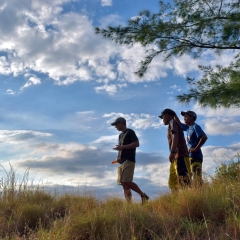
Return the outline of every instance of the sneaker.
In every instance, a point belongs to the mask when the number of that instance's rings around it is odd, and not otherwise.
[[[144,192],[141,196],[142,200],[142,205],[143,205],[149,200],[149,196],[147,196]]]

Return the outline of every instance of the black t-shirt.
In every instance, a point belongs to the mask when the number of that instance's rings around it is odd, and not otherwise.
[[[138,141],[138,139],[135,133],[132,129],[126,129],[125,132],[121,133],[119,136],[119,145],[127,145],[132,143],[136,141]],[[136,148],[132,148],[134,149],[123,149],[120,154],[120,163],[122,163],[127,160],[134,162],[135,162],[135,158]]]

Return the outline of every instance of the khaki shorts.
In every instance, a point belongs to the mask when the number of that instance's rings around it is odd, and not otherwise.
[[[118,169],[118,177],[117,182],[120,186],[121,184],[121,182],[132,182],[134,173],[135,164],[136,163],[128,160],[125,161],[121,164],[119,164]]]

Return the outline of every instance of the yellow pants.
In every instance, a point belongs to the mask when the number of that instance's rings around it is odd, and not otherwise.
[[[191,166],[190,162],[189,157],[185,157],[182,156],[178,157],[170,164],[170,172],[168,184],[170,189],[173,190],[179,190],[179,188],[182,188],[190,186],[191,178]]]
[[[190,158],[191,165],[191,169],[193,174],[193,185],[196,186],[201,186],[203,182],[202,177],[202,161],[203,161],[202,159],[198,159]]]

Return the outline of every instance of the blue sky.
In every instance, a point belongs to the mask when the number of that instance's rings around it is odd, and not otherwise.
[[[168,149],[166,137],[166,128],[157,117],[164,108],[173,108],[178,114],[182,110],[195,110],[198,116],[197,122],[201,125],[209,138],[203,149],[204,157],[204,172],[208,174],[213,173],[215,166],[226,156],[230,158],[236,155],[240,145],[238,132],[240,127],[239,119],[240,113],[239,109],[222,109],[214,110],[207,108],[203,109],[196,102],[186,106],[177,103],[175,96],[187,90],[186,76],[199,77],[198,65],[227,65],[234,56],[230,51],[219,57],[207,50],[200,59],[193,59],[187,55],[164,62],[161,56],[155,58],[145,76],[140,79],[133,73],[138,69],[140,60],[144,58],[144,50],[140,45],[128,46],[120,46],[94,34],[94,26],[104,27],[108,25],[126,24],[128,19],[137,15],[139,11],[146,9],[157,11],[158,0],[145,1],[141,0],[126,1],[106,0],[54,0],[50,1],[36,0],[32,1],[4,0],[0,3],[0,127],[0,137],[1,165],[9,170],[9,163],[15,168],[20,176],[28,167],[35,180],[47,186],[64,185],[68,188],[86,189],[104,195],[122,195],[122,188],[116,185],[116,166],[109,163],[115,159],[116,153],[112,149],[117,142],[119,132],[109,124],[118,116],[125,116],[129,127],[135,130],[140,140],[140,146],[137,153],[137,162],[134,181],[151,196],[155,196],[167,190],[168,168]],[[1,169],[2,178],[5,174]]]

